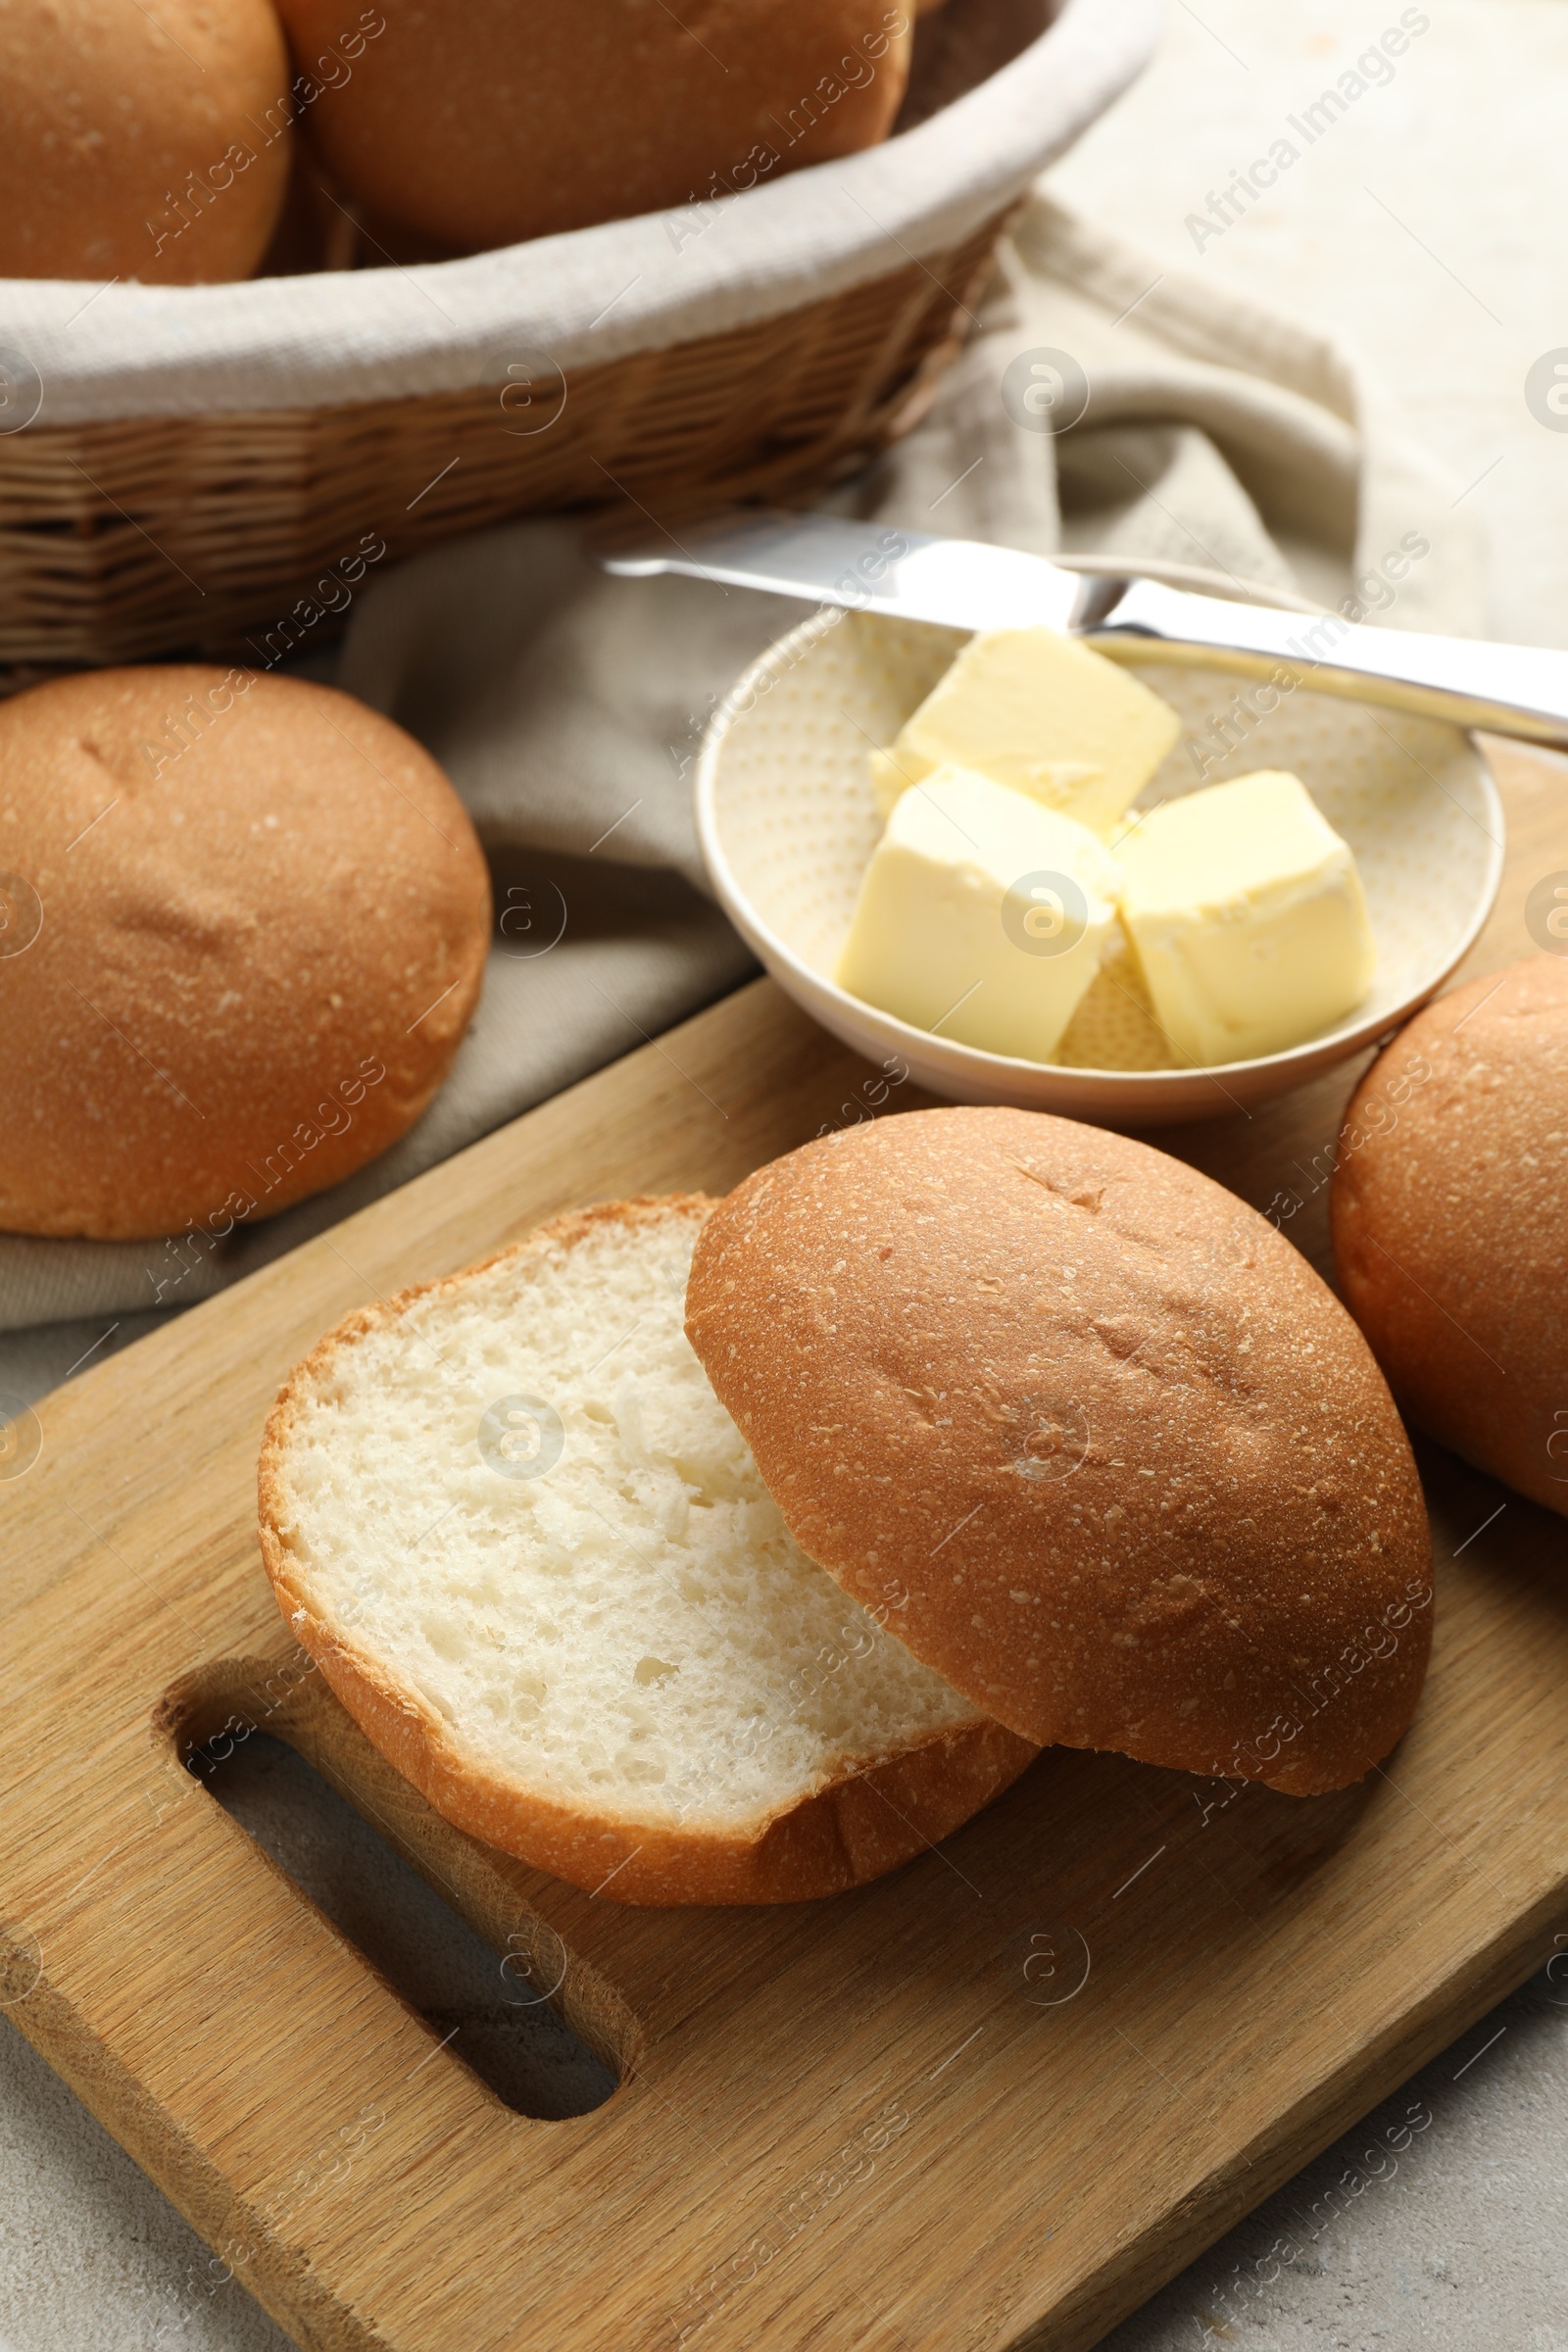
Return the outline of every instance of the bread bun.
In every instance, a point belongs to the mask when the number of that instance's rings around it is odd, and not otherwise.
[[[1420,1011],[1372,1064],[1349,1103],[1331,1191],[1332,1241],[1341,1291],[1411,1419],[1462,1457],[1552,1510],[1568,1514],[1568,1334],[1562,1311],[1568,1277],[1568,962],[1544,956],[1476,979]]]
[[[895,1115],[812,1143],[749,1177],[717,1209],[698,1243],[688,1294],[688,1334],[799,1544],[866,1605],[896,1603],[902,1639],[976,1703],[1026,1740],[1122,1751],[1151,1763],[1251,1778],[1297,1794],[1332,1789],[1362,1776],[1406,1728],[1422,1682],[1430,1640],[1430,1537],[1411,1453],[1389,1393],[1355,1325],[1293,1247],[1252,1210],[1202,1175],[1142,1143],[1052,1116],[1001,1108],[955,1108]]]
[[[351,62],[341,56],[342,0],[281,0],[281,12],[299,68],[329,83],[309,110],[309,136],[334,175],[393,237],[431,251],[490,248],[697,200],[712,202],[788,171],[868,146],[888,133],[906,82],[912,18],[886,0],[711,0],[699,11],[665,8],[657,0],[589,0],[572,8],[548,0],[379,0],[385,25]]]
[[[362,1728],[438,1811],[475,1837],[610,1900],[656,1904],[790,1901],[836,1892],[878,1875],[951,1831],[1019,1774],[1035,1750],[984,1717],[845,1595],[794,1544],[680,1330],[685,1277],[705,1199],[618,1202],[562,1218],[486,1263],[350,1316],[293,1372],[267,1425],[259,1486],[262,1555],[287,1622]]]
[[[195,665],[86,672],[38,686],[0,707],[0,1227],[34,1234],[134,1239],[197,1227],[215,1239],[347,1176],[412,1126],[445,1076],[480,990],[489,924],[488,873],[466,814],[437,764],[394,723],[324,686]]]
[[[0,0],[0,276],[190,283],[248,277],[263,257],[283,203],[288,173],[289,63],[271,0],[159,0],[155,10],[117,0]]]

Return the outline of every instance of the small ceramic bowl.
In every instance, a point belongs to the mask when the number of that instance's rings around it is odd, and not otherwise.
[[[1356,855],[1379,955],[1372,992],[1345,1022],[1283,1054],[1207,1068],[1179,1066],[1149,1012],[1135,966],[1123,957],[1094,982],[1051,1064],[995,1054],[912,1027],[841,990],[833,977],[867,861],[881,830],[865,756],[893,738],[966,641],[961,632],[868,613],[819,613],[787,634],[744,675],[719,709],[704,743],[697,778],[697,821],[707,867],[723,907],[780,986],[838,1038],[874,1060],[900,1056],[922,1087],[949,1100],[1042,1109],[1117,1126],[1152,1126],[1249,1107],[1302,1084],[1393,1029],[1435,991],[1476,939],[1498,891],[1504,825],[1494,782],[1468,734],[1435,720],[1298,687],[1259,714],[1257,679],[1214,667],[1147,658],[1126,642],[1102,645],[1179,711],[1185,735],[1141,797],[1141,807],[1262,767],[1293,769]]]

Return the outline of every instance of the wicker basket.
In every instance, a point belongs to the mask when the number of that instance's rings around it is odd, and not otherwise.
[[[700,500],[801,496],[847,469],[914,418],[962,334],[1004,221],[1026,185],[1140,69],[1157,27],[1159,0],[1071,0],[1043,32],[1050,0],[955,0],[920,28],[928,58],[902,134],[881,148],[730,198],[719,237],[700,213],[616,223],[466,262],[263,279],[240,287],[91,289],[9,281],[0,335],[14,377],[39,386],[38,415],[0,439],[0,669],[11,686],[49,671],[227,642],[279,625],[326,568],[372,536],[393,556],[505,516],[623,500],[662,512]]]

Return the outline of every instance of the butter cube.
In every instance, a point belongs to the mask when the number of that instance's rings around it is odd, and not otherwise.
[[[994,1053],[1042,1062],[1052,1054],[1109,945],[1114,943],[1120,869],[1101,841],[1084,826],[976,772],[944,765],[899,798],[867,868],[836,976],[844,989],[913,1026]]]
[[[1175,711],[1125,669],[1077,640],[1039,626],[976,634],[904,727],[891,748],[871,754],[872,780],[884,814],[906,789],[946,762],[975,770],[1108,835],[1178,739],[1181,723]]]
[[[1209,1065],[1280,1053],[1334,1025],[1363,1000],[1371,983],[1377,956],[1361,882],[1350,848],[1329,825],[1296,775],[1262,770],[1161,805],[1134,825],[1117,847],[1126,879],[1120,908],[1158,1022],[1177,1054],[1192,1063]]]

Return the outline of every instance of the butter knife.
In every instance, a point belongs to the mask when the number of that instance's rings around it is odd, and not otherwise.
[[[667,528],[656,523],[612,527],[589,543],[595,559],[610,572],[629,578],[673,572],[719,583],[972,631],[1040,624],[1101,640],[1139,639],[1169,648],[1172,659],[1261,676],[1284,670],[1298,684],[1568,749],[1568,655],[1554,650],[1368,626],[1334,612],[1282,611],[1179,589],[1128,572],[1082,572],[1017,550],[816,514],[735,510]]]

